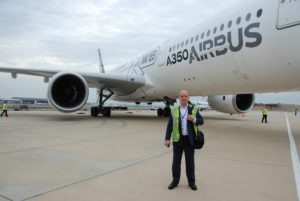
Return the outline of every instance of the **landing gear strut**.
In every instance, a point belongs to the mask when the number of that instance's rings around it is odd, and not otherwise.
[[[113,95],[113,92],[111,90],[103,88],[101,88],[99,92],[99,105],[96,107],[92,107],[91,110],[91,116],[96,117],[100,114],[101,114],[105,117],[110,117],[111,115],[111,108],[109,107],[105,107],[103,106],[106,101]],[[104,90],[108,91],[110,93],[108,94],[104,94]]]
[[[169,117],[171,114],[171,109],[170,107],[172,104],[173,106],[176,101],[167,97],[164,97],[164,102],[166,105],[166,107],[164,109],[160,108],[157,110],[157,116],[160,117]]]

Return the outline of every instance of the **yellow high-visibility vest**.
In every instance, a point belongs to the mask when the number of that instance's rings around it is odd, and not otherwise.
[[[4,110],[8,110],[8,108],[7,104],[4,103],[2,106],[3,111]]]
[[[268,115],[268,111],[269,113],[268,109],[264,108],[262,112],[263,115]]]
[[[173,123],[172,136],[172,141],[174,142],[178,142],[180,138],[179,123],[180,114],[179,116],[180,106],[178,105],[173,107],[172,106],[171,111],[173,119]],[[198,111],[198,107],[196,106],[193,108],[192,115],[195,119]],[[198,127],[195,123],[194,126],[194,128],[196,136],[198,134],[197,129],[198,131]],[[190,107],[189,105],[188,107]]]

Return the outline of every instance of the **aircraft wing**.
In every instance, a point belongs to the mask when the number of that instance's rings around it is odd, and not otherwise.
[[[100,88],[104,87],[113,91],[117,94],[127,94],[133,92],[144,85],[145,85],[145,76],[130,75],[124,74],[114,74],[95,72],[97,73],[89,72],[75,72],[80,75],[85,79],[87,83],[90,88]],[[44,70],[34,69],[12,68],[4,67],[0,67],[0,72],[11,73],[12,77],[16,78],[18,74],[19,74],[44,77],[46,82],[50,78],[57,74],[62,72],[66,74],[73,71]]]
[[[18,74],[30,75],[34,76],[49,77],[47,78],[51,77],[59,72],[60,71],[48,70],[44,70],[32,69],[14,68],[4,67],[0,67],[0,72],[2,72],[11,73],[13,77]]]

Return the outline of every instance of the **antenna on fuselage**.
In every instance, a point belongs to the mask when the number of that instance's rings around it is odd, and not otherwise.
[[[105,73],[105,71],[102,59],[100,48],[98,49],[99,57],[99,69],[101,73]]]

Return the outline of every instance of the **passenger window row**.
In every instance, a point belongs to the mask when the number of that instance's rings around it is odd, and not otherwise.
[[[207,38],[208,37],[212,34],[216,34],[218,30],[218,27],[215,27],[211,30],[206,31],[208,32],[202,32],[201,36],[200,34],[199,34],[194,37],[190,37],[192,38],[185,40],[187,41],[181,41],[183,42],[176,44],[178,45],[173,45],[173,47],[170,47],[169,52],[175,51],[177,49],[182,48],[190,43],[191,45],[195,40],[195,42],[199,41],[199,39],[203,40],[206,34]],[[252,15],[250,12],[246,15],[245,19],[247,23],[248,22],[251,20],[252,16]],[[256,14],[257,18],[260,18],[262,14],[263,10],[261,9],[259,9]],[[236,25],[240,25],[242,20],[242,18],[240,17],[238,17],[235,22]],[[231,28],[234,22],[231,20],[229,20],[226,27]],[[221,24],[219,29],[220,31],[224,31],[225,27],[225,24]]]

